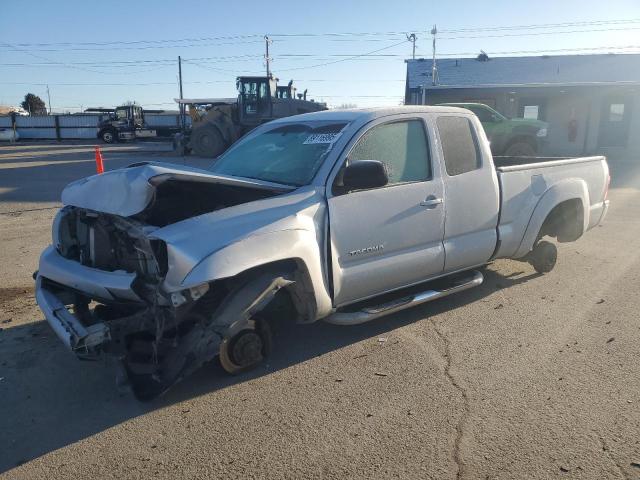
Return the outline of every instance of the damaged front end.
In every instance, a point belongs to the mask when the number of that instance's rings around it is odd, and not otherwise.
[[[237,193],[246,186],[224,185],[219,187],[207,178],[191,189],[191,203],[185,208],[187,180],[170,178],[162,183],[155,177],[147,180],[143,189],[146,200],[133,207],[137,197],[127,204],[131,211],[104,208],[102,212],[91,208],[68,205],[61,209],[54,220],[51,245],[42,253],[36,279],[36,300],[52,328],[65,345],[81,359],[116,358],[124,369],[133,391],[139,399],[151,399],[165,391],[176,382],[219,354],[226,369],[232,372],[239,371],[260,361],[269,349],[268,332],[255,314],[289,281],[278,276],[256,283],[256,277],[248,281],[239,279],[213,280],[186,288],[172,287],[169,292],[165,281],[171,267],[167,244],[153,234],[167,224],[281,192],[265,189],[248,189],[245,195]],[[148,194],[148,186],[155,183],[152,193]],[[88,197],[86,203],[96,207]]]
[[[157,378],[158,389],[168,386],[171,382],[159,381],[159,369],[163,352],[167,345],[172,345],[187,325],[195,303],[209,292],[209,284],[170,294],[163,291],[161,285],[168,269],[166,245],[160,240],[152,239],[150,235],[156,227],[151,227],[133,219],[66,206],[57,214],[53,227],[53,244],[43,252],[37,277],[36,294],[37,301],[55,332],[70,350],[83,359],[95,359],[107,354],[122,360],[131,378],[148,375]],[[139,396],[144,397],[160,392],[144,392],[132,385]]]

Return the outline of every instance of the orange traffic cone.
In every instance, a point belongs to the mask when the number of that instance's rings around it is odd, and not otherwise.
[[[97,174],[102,174],[104,171],[103,160],[99,145],[98,147],[97,145],[95,148],[95,154],[96,170]]]

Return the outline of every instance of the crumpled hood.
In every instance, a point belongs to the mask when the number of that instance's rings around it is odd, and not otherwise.
[[[157,186],[169,180],[177,180],[228,185],[262,189],[287,191],[292,189],[276,184],[257,180],[243,179],[218,175],[205,170],[172,164],[145,163],[103,173],[78,180],[67,185],[62,193],[62,204],[127,217],[140,213],[147,207],[153,198]]]
[[[156,230],[151,234],[151,238],[163,240],[167,246],[169,261],[169,273],[165,285],[174,287],[180,284],[193,268],[210,255],[230,245],[250,237],[290,230],[316,231],[315,223],[324,205],[323,188],[308,186],[286,194],[234,206],[187,219]]]

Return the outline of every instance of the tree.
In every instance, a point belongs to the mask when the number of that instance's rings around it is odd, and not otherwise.
[[[32,115],[46,115],[47,111],[45,103],[40,97],[36,95],[31,93],[27,93],[23,102],[21,102],[21,107]]]

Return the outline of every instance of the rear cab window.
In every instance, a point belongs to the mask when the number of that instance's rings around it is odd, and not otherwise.
[[[446,171],[449,176],[454,176],[463,174],[481,168],[482,164],[482,160],[478,140],[475,131],[471,122],[467,117],[459,116],[440,116],[437,120],[437,125],[441,142]]]

